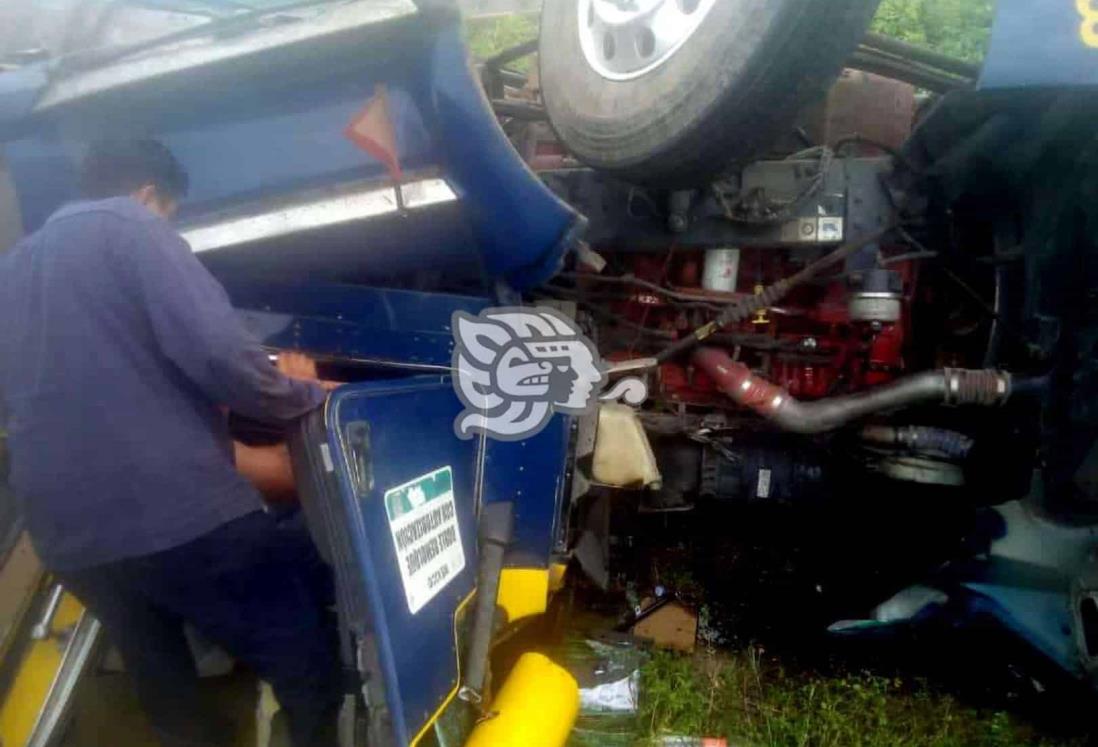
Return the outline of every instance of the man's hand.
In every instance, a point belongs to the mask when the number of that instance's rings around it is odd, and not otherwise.
[[[288,377],[301,380],[316,382],[325,389],[331,390],[340,386],[340,382],[322,381],[319,378],[316,362],[308,356],[302,353],[294,351],[283,351],[278,354],[276,365],[279,371]]]
[[[289,451],[286,445],[282,444],[270,446],[250,446],[235,440],[234,447],[236,469],[255,486],[268,501],[275,503],[289,502],[296,498],[296,488]]]
[[[303,353],[292,351],[283,351],[278,354],[276,365],[280,372],[289,377],[301,380],[312,381],[318,381],[318,373],[315,361]]]

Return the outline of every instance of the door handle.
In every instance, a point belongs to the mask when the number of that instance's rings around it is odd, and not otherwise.
[[[356,494],[365,495],[373,489],[374,483],[371,460],[370,447],[370,424],[365,421],[354,421],[347,424],[345,430],[345,439],[347,447],[351,478]]]

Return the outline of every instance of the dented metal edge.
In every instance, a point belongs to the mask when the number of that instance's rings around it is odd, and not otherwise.
[[[402,211],[416,210],[457,201],[457,195],[444,179],[429,178],[400,185],[402,200],[398,200],[395,186],[368,185],[354,190],[316,197],[294,204],[262,207],[253,211],[220,216],[207,223],[183,227],[181,233],[194,252],[198,253],[256,242],[362,220],[396,214]]]

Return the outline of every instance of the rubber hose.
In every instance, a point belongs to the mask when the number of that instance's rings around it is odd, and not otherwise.
[[[975,405],[988,406],[1001,405],[1011,396],[1012,378],[1008,373],[996,371],[973,371],[961,369],[944,369],[916,374],[868,391],[809,402],[802,402],[794,398],[784,389],[754,374],[744,364],[734,361],[723,350],[702,347],[693,354],[693,362],[717,383],[719,389],[737,403],[755,411],[784,430],[804,434],[815,434],[835,430],[853,421],[880,411],[921,404]]]

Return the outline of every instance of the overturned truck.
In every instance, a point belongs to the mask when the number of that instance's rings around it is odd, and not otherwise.
[[[289,444],[304,515],[336,578],[347,688],[342,731],[345,744],[562,744],[576,708],[575,682],[544,658],[521,658],[508,684],[491,685],[492,643],[543,612],[572,560],[602,585],[611,581],[610,513],[693,513],[713,504],[778,505],[843,524],[845,533],[817,543],[851,577],[870,551],[907,559],[903,574],[878,579],[834,608],[833,632],[844,635],[935,619],[1005,628],[1058,670],[1088,680],[1098,661],[1098,568],[1094,568],[1098,411],[1095,220],[1098,41],[1073,2],[1040,11],[1004,2],[984,70],[863,34],[876,2],[559,1],[544,6],[538,85],[506,66],[523,49],[470,69],[455,8],[443,1],[301,2],[258,8],[211,2],[114,4],[51,47],[17,56],[1,75],[0,124],[6,174],[5,237],[33,230],[75,191],[75,163],[87,141],[147,134],[165,141],[191,173],[194,189],[182,210],[180,230],[270,351],[301,350],[319,358],[324,378],[348,382],[292,435],[233,417],[234,435],[247,444]],[[78,681],[96,655],[99,628],[15,546],[8,559],[28,602],[9,614],[4,744],[57,744]],[[517,332],[515,365],[530,374],[509,392],[542,392],[586,354],[594,371],[586,387],[641,378],[646,401],[548,411],[532,432],[505,439],[454,425],[485,390],[456,388],[455,320],[535,306],[542,326]],[[555,331],[577,329],[595,346],[544,342]],[[64,641],[47,677],[28,670]]]

